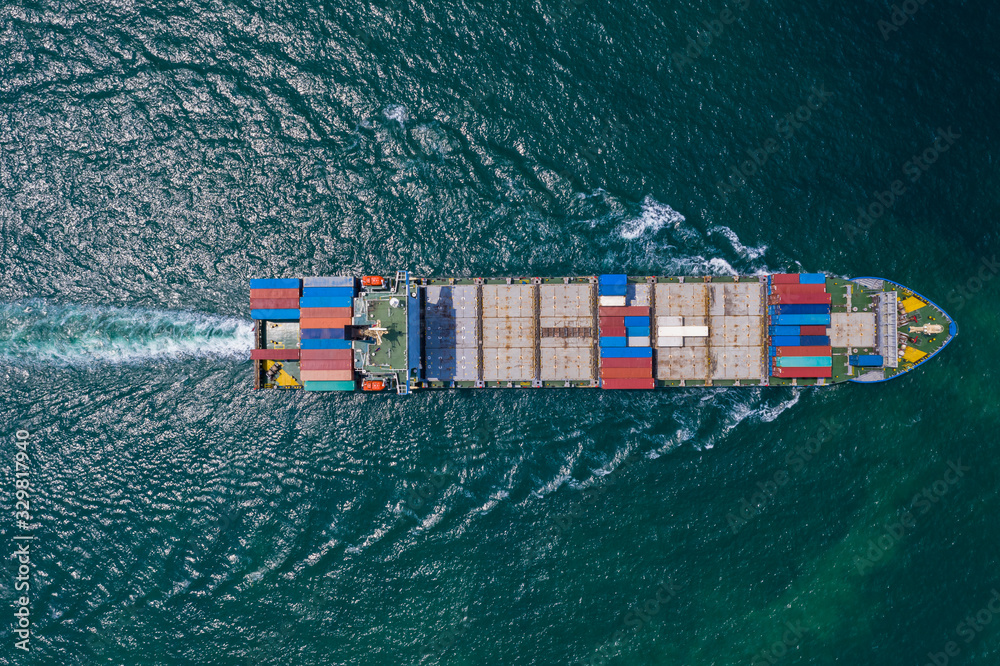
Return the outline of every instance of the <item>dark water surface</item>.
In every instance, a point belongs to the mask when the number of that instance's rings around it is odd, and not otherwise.
[[[1000,9],[990,2],[903,2],[893,31],[891,2],[768,1],[621,3],[593,0],[516,2],[235,3],[23,2],[0,6],[0,389],[2,546],[14,552],[16,535],[31,532],[30,653],[15,648],[16,559],[3,568],[0,664],[684,664],[999,664],[1000,622],[988,608],[998,588],[998,284]],[[956,318],[962,333],[944,354],[913,374],[886,384],[813,390],[511,391],[428,393],[405,398],[252,392],[247,278],[397,270],[437,275],[715,274],[794,270],[891,277],[934,299]],[[15,431],[28,430],[32,522],[26,531],[15,524]]]

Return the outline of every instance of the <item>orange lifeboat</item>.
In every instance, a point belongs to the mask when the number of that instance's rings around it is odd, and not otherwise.
[[[384,285],[384,281],[382,276],[372,275],[363,276],[361,281],[363,286],[376,287],[380,287]]]
[[[362,387],[363,391],[381,391],[385,389],[385,382],[381,380],[364,380]]]

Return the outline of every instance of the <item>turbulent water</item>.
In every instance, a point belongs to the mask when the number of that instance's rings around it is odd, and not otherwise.
[[[756,0],[624,4],[585,0],[332,3],[128,2],[20,2],[0,7],[0,397],[4,547],[15,553],[18,535],[31,534],[29,591],[20,590],[16,557],[1,572],[1,664],[686,664],[992,665],[1000,662],[998,539],[997,252],[1000,11],[988,2],[827,3]],[[947,351],[912,375],[877,386],[639,392],[475,391],[382,396],[252,392],[246,279],[399,270],[434,275],[725,274],[796,270],[890,277],[934,299],[956,319],[962,333]],[[28,469],[30,524],[17,524],[16,473]],[[19,649],[15,609],[29,596],[29,652]]]

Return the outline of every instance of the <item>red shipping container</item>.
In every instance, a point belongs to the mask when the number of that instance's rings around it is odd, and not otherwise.
[[[788,293],[770,296],[769,304],[826,304],[828,305],[832,303],[832,296],[828,293],[797,293],[793,294]]]
[[[607,389],[653,389],[655,386],[654,378],[612,378],[602,380],[602,388]]]
[[[313,318],[307,317],[306,311],[300,311],[300,328],[305,329],[313,329],[317,328],[326,329],[343,328],[351,324],[350,318]]]
[[[615,317],[638,316],[650,316],[650,308],[645,306],[601,306],[599,309],[599,317]]]
[[[612,328],[610,327],[606,328],[602,326],[600,332],[600,336],[605,337],[627,337],[627,329],[623,326],[619,328]]]
[[[299,305],[299,298],[251,298],[250,303],[251,309],[298,309]]]
[[[772,284],[799,284],[799,274],[774,274],[771,276],[772,280]]]
[[[299,356],[303,360],[342,360],[344,359],[353,360],[353,350],[347,349],[317,349],[313,350],[307,349],[302,349]]]
[[[776,349],[777,356],[832,356],[832,346],[783,346]]]
[[[772,376],[783,378],[832,378],[832,367],[795,367],[793,368],[775,368],[772,372]]]
[[[302,308],[299,315],[304,318],[345,318],[350,319],[352,316],[352,309],[348,307],[344,308]]]
[[[601,316],[599,319],[600,326],[602,329],[606,327],[609,328],[625,328],[625,316]]]
[[[290,289],[250,289],[250,299],[261,298],[295,298],[296,300],[300,297],[299,289],[294,288]]]
[[[300,361],[300,370],[349,370],[353,368],[353,359],[331,360],[313,360],[304,360]]]
[[[300,357],[300,349],[253,349],[251,352],[251,360],[298,360]]]
[[[826,293],[826,284],[778,284],[772,286],[772,293],[782,294],[801,293]]]
[[[652,358],[600,358],[601,368],[643,368],[652,370]]]
[[[349,381],[354,379],[354,374],[352,370],[302,370],[300,374],[302,381]]]
[[[617,378],[652,378],[652,368],[616,368],[602,367],[600,371],[600,375],[602,379]]]
[[[823,325],[811,325],[809,326],[800,326],[800,336],[827,336],[827,327]]]

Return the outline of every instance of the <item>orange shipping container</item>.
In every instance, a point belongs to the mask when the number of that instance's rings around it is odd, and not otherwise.
[[[352,324],[350,318],[313,318],[307,317],[306,311],[300,311],[300,328],[304,329],[311,328],[328,329],[343,328]]]
[[[649,378],[653,375],[651,367],[641,368],[630,368],[626,367],[618,368],[614,368],[602,367],[600,373],[602,379],[614,378],[617,379]]]
[[[302,381],[350,381],[354,378],[352,370],[301,370],[300,373]]]
[[[345,318],[350,319],[352,316],[352,309],[347,306],[342,308],[304,308],[300,310],[300,317],[305,318]]]
[[[300,351],[300,358],[303,360],[313,360],[324,359],[337,360],[346,359],[350,360],[353,359],[353,351],[349,349],[304,349]]]
[[[298,299],[300,295],[298,289],[293,288],[291,289],[250,289],[250,299],[265,298],[291,298]]]

